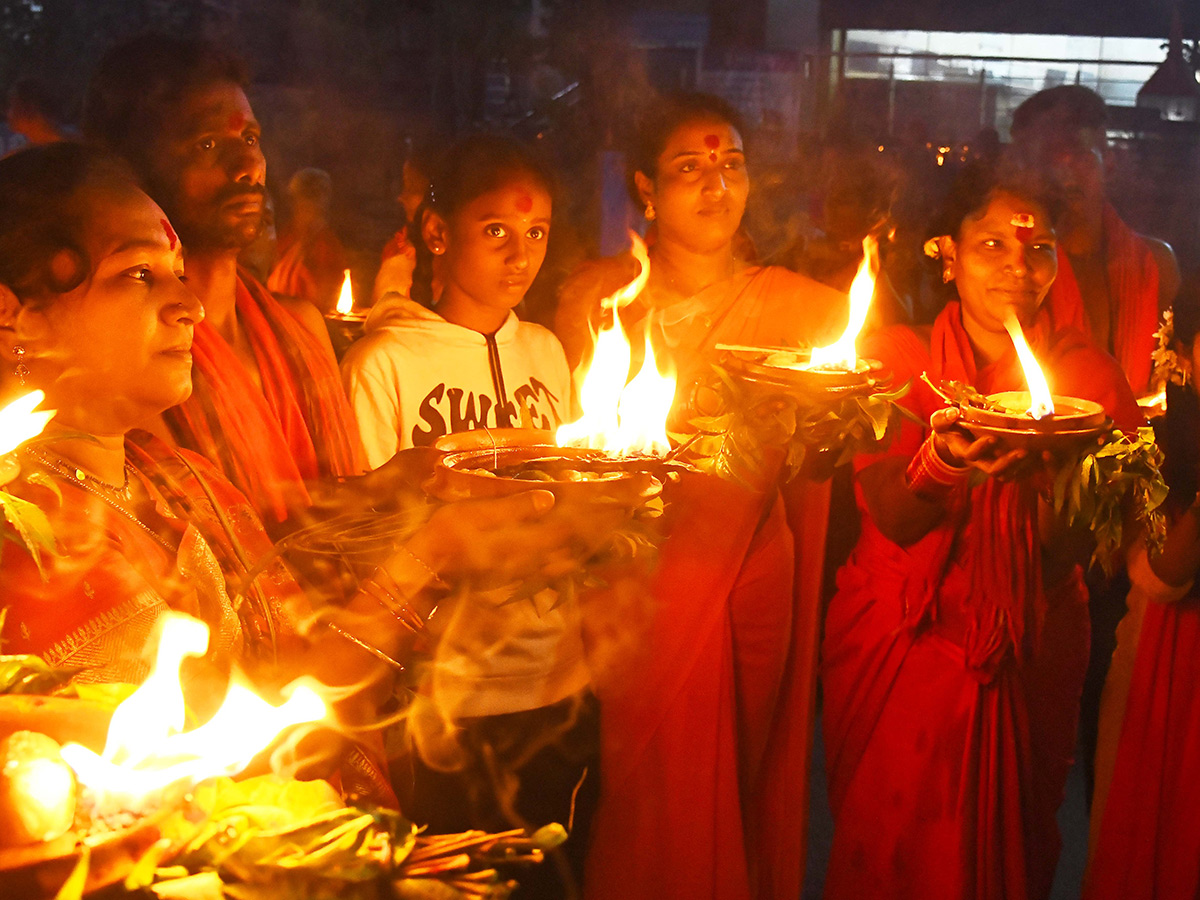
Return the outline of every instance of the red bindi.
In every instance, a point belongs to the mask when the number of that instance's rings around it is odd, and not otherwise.
[[[1033,238],[1035,226],[1035,220],[1033,215],[1028,213],[1016,213],[1009,222],[1014,228],[1017,239],[1022,243],[1029,243]]]
[[[240,112],[234,112],[230,114],[228,121],[228,125],[231,130],[241,130],[245,124],[246,120],[244,114]]]
[[[720,140],[718,136],[714,134],[710,134],[705,136],[704,140],[705,146],[711,150],[716,150],[720,144]]]
[[[174,250],[178,241],[178,236],[166,218],[160,220],[169,241],[170,250]]]
[[[516,201],[516,206],[519,212],[524,213],[530,212],[533,206],[533,200],[529,195],[523,194],[518,197]]]

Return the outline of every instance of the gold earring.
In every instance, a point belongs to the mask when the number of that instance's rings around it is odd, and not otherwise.
[[[18,378],[20,386],[25,386],[27,377],[31,372],[24,360],[26,353],[26,349],[21,345],[16,345],[11,349],[17,360],[17,364],[15,368],[14,373]]]
[[[653,203],[648,201],[646,204],[644,212],[644,216],[646,220],[651,221],[655,219],[656,213]]]
[[[942,271],[942,282],[945,284],[949,283],[953,278],[953,276],[950,267],[945,267]]]

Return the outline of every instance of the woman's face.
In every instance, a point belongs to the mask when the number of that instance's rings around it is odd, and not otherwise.
[[[961,301],[963,317],[986,331],[1003,333],[1005,319],[1013,313],[1024,327],[1031,324],[1057,273],[1055,235],[1047,213],[1041,205],[1004,192],[993,195],[983,212],[970,215],[963,221],[958,238],[946,240],[945,255]]]
[[[713,253],[727,248],[742,221],[750,185],[741,135],[729,123],[711,119],[702,119],[685,123],[672,133],[657,161],[657,171],[653,180],[639,172],[634,176],[643,201],[653,203],[660,241],[679,244],[696,253]]]
[[[427,243],[431,248],[440,243],[444,248],[446,286],[443,301],[465,302],[495,310],[510,310],[520,303],[537,275],[545,258],[551,222],[551,199],[546,189],[530,176],[519,176],[481,195],[459,209],[446,222],[434,214],[427,223],[435,234],[427,234]]]
[[[145,423],[190,396],[193,328],[204,316],[198,298],[182,283],[183,261],[180,243],[161,209],[145,194],[135,189],[84,188],[75,199],[84,225],[82,245],[92,264],[91,276],[82,285],[40,307],[22,305],[15,320],[16,340],[26,348],[30,386],[45,389],[48,407],[57,408],[59,422],[92,434],[119,434]],[[73,258],[64,252],[53,264],[70,267]]]

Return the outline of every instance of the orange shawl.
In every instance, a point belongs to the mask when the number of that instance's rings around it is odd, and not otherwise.
[[[225,340],[204,322],[196,327],[194,343],[193,393],[187,401],[164,414],[176,442],[203,455],[218,466],[250,498],[266,522],[286,520],[290,510],[308,506],[305,480],[359,474],[364,470],[363,455],[351,409],[344,394],[334,358],[308,330],[246,272],[240,270],[236,296],[237,314],[250,339],[263,385],[260,391]]]

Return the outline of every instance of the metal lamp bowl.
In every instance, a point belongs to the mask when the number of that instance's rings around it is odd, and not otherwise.
[[[1000,438],[1008,447],[1041,450],[1063,449],[1076,445],[1084,445],[1108,432],[1113,426],[1101,404],[1080,398],[1053,396],[1055,413],[1038,420],[1026,414],[1031,402],[1029,392],[1011,391],[988,395],[987,399],[1004,408],[1000,410],[991,410],[969,405],[961,405],[959,423],[976,437],[990,435]]]
[[[552,491],[559,502],[606,505],[637,508],[662,492],[662,482],[653,472],[663,472],[670,464],[658,458],[638,455],[618,456],[599,450],[556,446],[551,432],[531,429],[497,429],[466,432],[445,436],[433,445],[443,452],[426,487],[431,495],[448,500],[476,497],[500,497],[537,489]],[[537,480],[485,473],[523,468],[536,467],[552,475],[555,469],[562,470],[565,477]],[[570,481],[565,474],[569,469],[620,473],[603,480]]]
[[[868,393],[874,388],[877,374],[882,370],[881,362],[859,358],[855,371],[833,368],[801,368],[810,358],[810,351],[767,347],[753,349],[724,351],[721,361],[728,371],[752,385],[769,389],[813,394],[824,393]],[[791,357],[795,362],[790,365],[781,365],[774,361],[769,362],[773,357],[777,360],[783,357]]]

